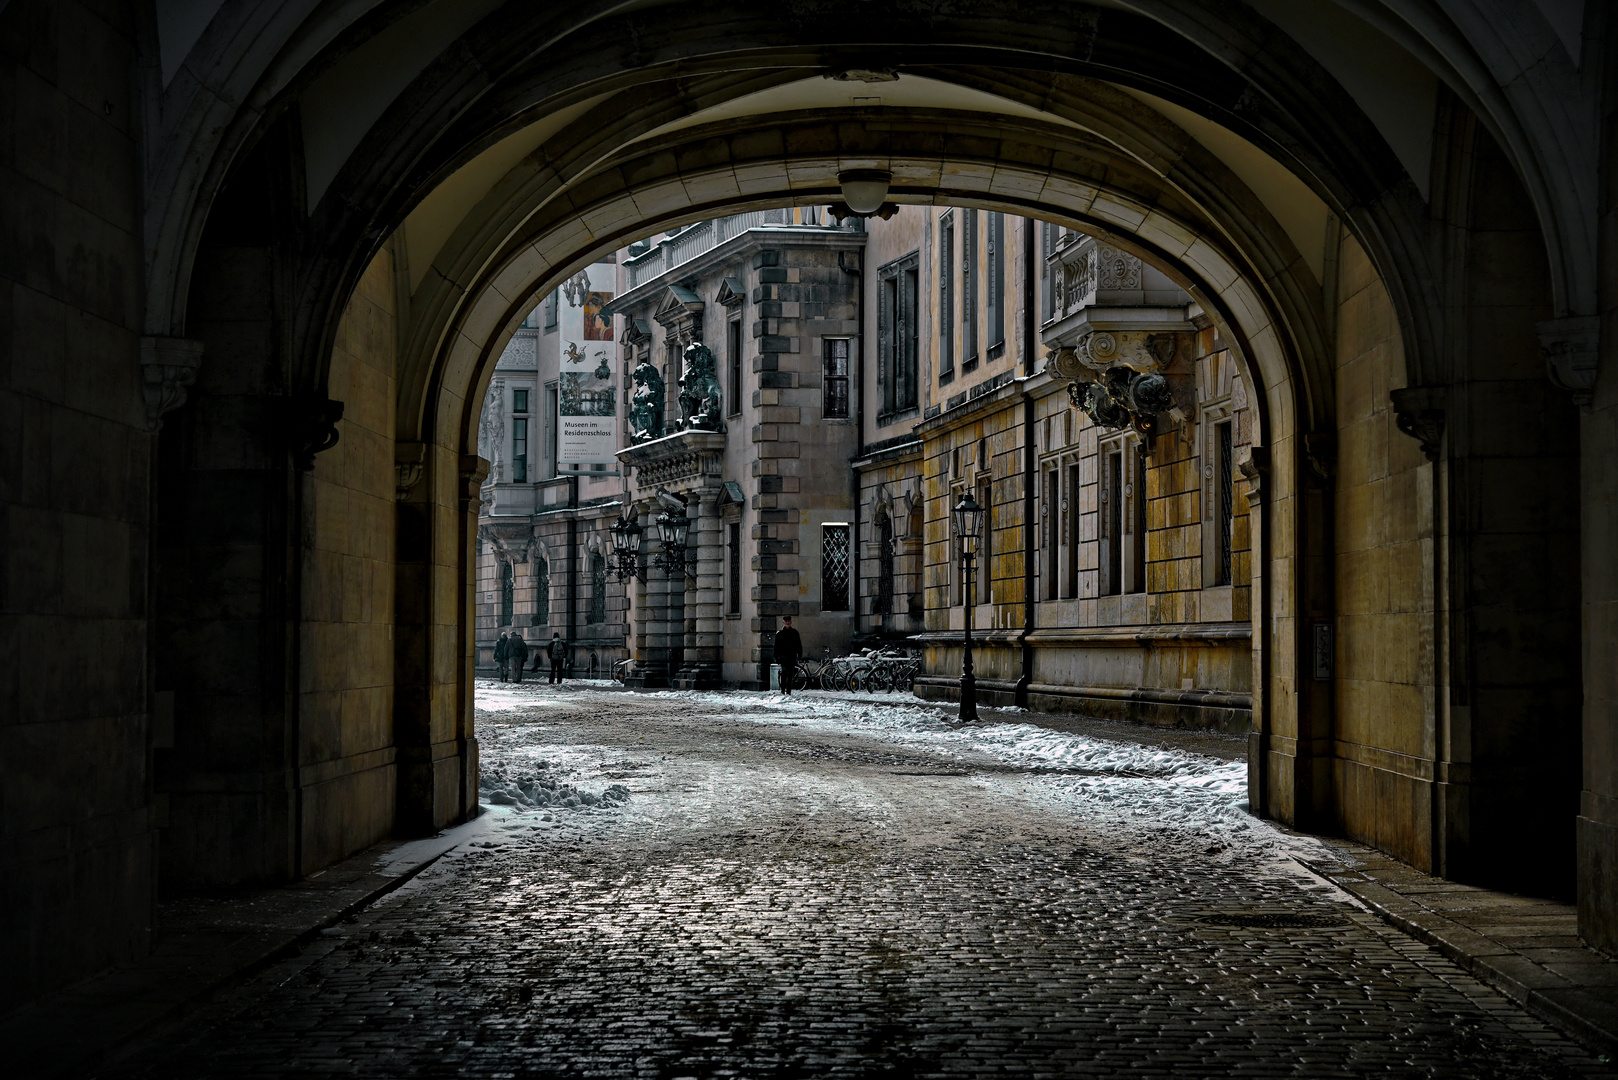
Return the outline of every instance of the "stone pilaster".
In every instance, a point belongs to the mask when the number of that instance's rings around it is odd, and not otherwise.
[[[692,499],[687,512],[691,520],[688,557],[695,560],[695,579],[686,578],[686,629],[683,664],[676,683],[683,689],[705,689],[720,686],[722,679],[723,640],[723,609],[722,576],[724,565],[723,519],[718,503],[718,488],[704,488],[699,497]]]

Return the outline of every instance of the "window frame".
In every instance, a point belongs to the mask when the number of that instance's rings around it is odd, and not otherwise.
[[[987,214],[986,233],[986,255],[987,259],[986,288],[986,313],[988,317],[987,346],[989,358],[993,359],[1003,354],[1005,347],[1005,215],[1001,212],[991,212]]]
[[[727,369],[726,416],[739,416],[742,411],[744,378],[743,367],[742,314],[737,310],[727,320],[726,331]]]
[[[941,386],[954,380],[955,374],[954,256],[955,244],[954,212],[943,213],[939,220],[939,319],[939,369],[938,381]]]
[[[975,369],[979,362],[978,350],[977,297],[978,288],[977,257],[978,248],[977,211],[972,208],[964,208],[961,253],[962,272],[961,291],[961,323],[962,337],[960,371],[962,375]]]
[[[849,420],[852,415],[851,384],[852,338],[844,336],[828,336],[822,338],[822,393],[821,410],[823,419]],[[833,373],[832,365],[834,346],[842,345],[842,369],[840,373]],[[836,386],[841,388],[841,411],[835,411],[833,390]]]
[[[821,522],[821,581],[820,610],[824,613],[849,613],[852,594],[851,586],[853,553],[851,549],[851,525],[847,522]],[[842,553],[841,564],[840,601],[836,597],[837,580],[834,576],[835,560],[827,557],[833,549],[832,537],[840,535]]]
[[[878,350],[877,375],[879,399],[878,426],[888,424],[919,411],[919,384],[921,300],[920,289],[920,252],[913,251],[880,267],[877,276],[878,308]]]

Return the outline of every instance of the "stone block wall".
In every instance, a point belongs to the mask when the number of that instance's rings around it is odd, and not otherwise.
[[[385,249],[366,269],[342,316],[332,354],[327,394],[346,403],[336,446],[318,455],[304,482],[303,612],[299,669],[299,777],[303,800],[300,874],[315,870],[387,835],[393,829],[395,788],[393,598],[395,527],[394,413],[397,310],[391,250]]]
[[[146,949],[155,874],[155,828],[163,819],[151,796],[147,611],[152,453],[139,373],[142,269],[135,12],[124,6],[17,0],[0,19],[0,321],[0,918],[8,928],[0,938],[0,1012],[100,968],[129,960]]]

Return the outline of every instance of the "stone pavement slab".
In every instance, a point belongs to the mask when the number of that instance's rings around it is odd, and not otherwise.
[[[1432,946],[1477,977],[1610,1060],[1618,1060],[1618,961],[1582,944],[1577,934],[1577,907],[1540,898],[1511,895],[1430,877],[1373,849],[1340,838],[1325,841],[1343,860],[1342,866],[1303,860],[1317,873],[1355,896],[1388,922]]]
[[[424,840],[383,842],[299,883],[282,887],[227,891],[159,903],[151,953],[139,963],[87,979],[0,1018],[0,1039],[8,1075],[41,1078],[83,1075],[132,1039],[184,1016],[188,1009],[296,951],[299,946],[416,876],[459,842],[452,834]]]

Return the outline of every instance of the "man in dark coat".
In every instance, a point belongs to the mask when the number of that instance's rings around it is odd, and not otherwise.
[[[558,684],[562,682],[567,647],[559,632],[555,632],[552,639],[547,646],[547,653],[550,664],[550,684]]]
[[[780,685],[783,693],[789,696],[795,675],[795,669],[803,654],[801,639],[797,630],[793,628],[791,616],[783,616],[784,627],[775,634],[774,649],[775,660],[781,667]]]
[[[500,682],[506,682],[508,678],[507,664],[509,648],[507,634],[502,631],[494,648],[493,656]]]
[[[529,648],[519,630],[514,630],[508,641],[508,661],[511,671],[513,681],[521,684],[523,668],[529,654]]]

